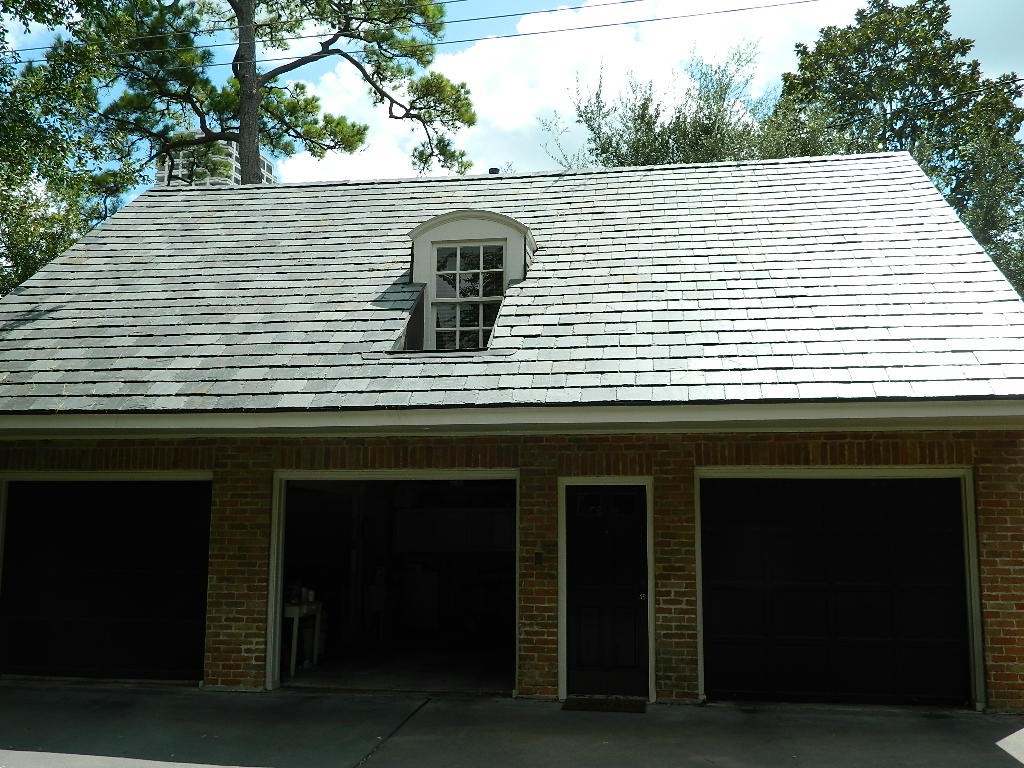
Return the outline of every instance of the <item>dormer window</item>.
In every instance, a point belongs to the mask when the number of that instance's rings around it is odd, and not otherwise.
[[[423,294],[405,334],[404,348],[444,351],[466,351],[486,349],[500,314],[501,303],[510,283],[523,278],[536,246],[528,229],[514,219],[488,211],[458,211],[437,217],[416,228],[411,234],[413,241],[412,281],[423,284]]]
[[[435,321],[435,348],[439,350],[468,350],[486,348],[504,293],[504,242],[481,243],[439,244],[435,248],[437,269],[434,309]]]

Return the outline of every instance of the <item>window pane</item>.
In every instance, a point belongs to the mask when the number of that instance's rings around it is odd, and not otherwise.
[[[436,298],[456,298],[456,293],[455,287],[456,283],[456,274],[440,274],[437,276],[436,291]]]
[[[483,326],[488,328],[493,326],[499,310],[500,305],[496,303],[487,303],[482,305],[483,309]]]
[[[482,341],[481,348],[487,347],[491,333],[490,329],[486,329],[481,332],[482,336]]]
[[[456,328],[456,305],[437,305],[437,329],[448,328]]]
[[[488,272],[483,274],[483,296],[501,296],[503,292],[503,273],[499,272]]]
[[[460,271],[475,271],[480,269],[480,246],[462,246],[460,249]]]
[[[480,273],[473,273],[459,274],[459,297],[465,298],[479,296],[480,277]]]
[[[437,250],[437,271],[456,271],[456,255],[457,249],[454,247],[439,247]]]
[[[483,269],[503,269],[503,246],[499,245],[489,245],[483,247]]]
[[[459,310],[459,326],[463,328],[474,328],[479,326],[479,304],[462,304]]]
[[[439,332],[436,333],[436,348],[439,350],[452,350],[456,349],[456,332],[452,331]]]
[[[459,349],[465,350],[468,349],[479,349],[479,331],[460,331],[459,336]]]

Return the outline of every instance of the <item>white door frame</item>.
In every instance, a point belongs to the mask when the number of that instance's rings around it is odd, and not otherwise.
[[[519,574],[519,469],[468,469],[425,470],[421,469],[373,470],[275,470],[273,478],[272,515],[267,611],[267,630],[265,687],[270,690],[281,686],[279,657],[283,619],[283,577],[287,483],[294,480],[315,481],[358,481],[473,480],[515,480],[515,545],[514,567],[515,589],[515,635],[513,696],[517,695],[518,680]]]
[[[703,598],[703,575],[701,545],[701,510],[700,481],[705,478],[798,479],[959,479],[961,491],[961,516],[964,548],[966,607],[968,626],[968,644],[970,659],[970,684],[975,710],[984,710],[986,703],[980,581],[975,501],[972,468],[963,466],[915,466],[851,467],[847,466],[821,467],[708,466],[695,468],[695,544],[696,560],[698,656],[698,694],[701,701],[706,700],[704,657]]]
[[[568,697],[567,674],[567,598],[566,545],[566,488],[571,486],[620,485],[645,487],[646,509],[647,601],[648,669],[648,701],[652,703],[656,700],[655,671],[655,600],[653,516],[653,476],[570,476],[558,477],[558,698],[563,701]]]

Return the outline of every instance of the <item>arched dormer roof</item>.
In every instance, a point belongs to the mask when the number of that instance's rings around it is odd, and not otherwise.
[[[536,248],[536,243],[529,228],[517,220],[501,213],[480,209],[460,209],[438,215],[420,224],[409,232],[409,237],[414,241],[421,236],[429,234],[431,230],[450,224],[455,224],[477,220],[481,222],[488,222],[517,231],[523,236],[527,249],[532,253]]]
[[[492,211],[460,208],[432,217],[408,232],[413,243],[410,281],[425,286],[404,336],[406,349],[449,350],[486,349],[499,314],[502,300],[510,284],[524,278],[537,245],[529,228],[512,217]]]

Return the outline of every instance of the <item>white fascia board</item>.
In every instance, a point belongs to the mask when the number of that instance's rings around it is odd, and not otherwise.
[[[208,435],[213,434],[345,434],[349,435],[612,433],[800,431],[843,431],[953,429],[1024,429],[1024,400],[949,400],[945,401],[616,406],[528,407],[345,410],[305,412],[233,412],[187,413],[0,415],[0,440],[39,435],[144,434]]]

